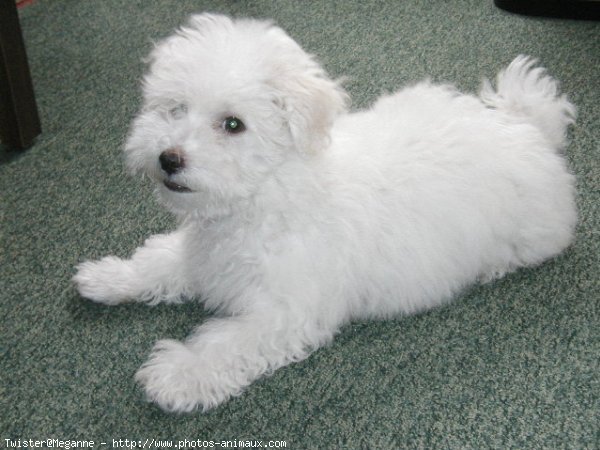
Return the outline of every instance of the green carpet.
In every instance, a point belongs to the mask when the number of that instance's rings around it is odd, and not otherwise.
[[[230,440],[284,440],[289,448],[597,449],[600,445],[600,240],[600,23],[528,18],[497,11],[491,0],[435,1],[257,1],[40,0],[20,11],[44,131],[32,148],[20,154],[0,148],[0,448],[9,444],[5,439],[85,439],[95,441],[95,448],[113,448],[113,439]],[[274,19],[312,53],[316,53],[333,76],[347,75],[354,108],[366,106],[377,96],[427,76],[474,91],[483,76],[492,76],[519,53],[535,55],[555,75],[579,110],[579,118],[572,130],[568,158],[578,178],[580,221],[575,245],[560,257],[536,269],[520,271],[494,283],[472,288],[448,307],[387,322],[359,323],[346,326],[332,345],[254,384],[241,396],[206,414],[167,415],[146,401],[132,377],[158,338],[183,338],[207,316],[198,303],[150,308],[142,305],[103,307],[80,299],[70,283],[75,263],[111,253],[126,256],[150,234],[171,228],[174,221],[155,204],[148,184],[125,174],[121,149],[127,127],[140,102],[138,83],[153,39],[164,37],[190,13],[205,10]]]

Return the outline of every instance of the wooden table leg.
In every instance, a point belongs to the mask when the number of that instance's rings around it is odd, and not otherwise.
[[[11,147],[22,149],[29,147],[36,136],[40,134],[41,128],[26,54],[17,12],[15,0],[0,0],[0,142]]]

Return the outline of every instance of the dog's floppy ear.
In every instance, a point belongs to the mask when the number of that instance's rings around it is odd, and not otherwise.
[[[285,115],[293,141],[297,150],[305,154],[314,154],[324,149],[328,145],[329,133],[335,118],[347,109],[348,96],[338,82],[331,80],[325,72],[311,56],[305,53],[298,47],[299,52],[295,52],[289,60],[280,61],[270,81],[276,92],[276,103],[282,110]]]

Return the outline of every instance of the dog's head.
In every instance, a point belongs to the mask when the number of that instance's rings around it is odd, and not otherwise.
[[[234,20],[218,15],[203,14],[193,16],[188,24],[156,46],[149,57],[150,67],[143,84],[144,101],[142,110],[133,122],[125,149],[128,165],[133,171],[145,173],[157,182],[159,195],[170,209],[177,213],[201,213],[204,208],[226,207],[229,202],[253,196],[269,175],[290,158],[309,158],[325,149],[333,119],[345,109],[346,95],[337,83],[328,78],[323,69],[282,30],[268,22],[249,20]]]

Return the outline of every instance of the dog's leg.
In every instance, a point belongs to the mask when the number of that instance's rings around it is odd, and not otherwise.
[[[144,301],[151,303],[179,301],[186,292],[185,274],[181,273],[182,237],[180,232],[175,232],[170,234],[158,235],[149,238],[142,247],[138,248],[131,259],[123,259],[113,256],[109,256],[97,261],[86,261],[77,266],[77,272],[73,279],[80,294],[84,297],[100,303],[111,305],[133,300]]]
[[[257,378],[291,362],[303,359],[314,349],[330,341],[335,332],[304,316],[298,317],[288,309],[276,305],[263,310],[228,318],[214,319],[201,326],[186,342],[163,340],[156,344],[149,359],[137,373],[136,378],[143,386],[149,399],[168,411],[179,412],[188,412],[198,408],[207,410],[238,394]]]

